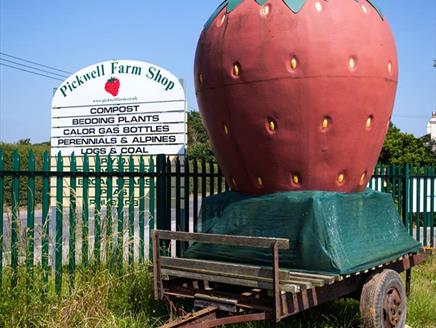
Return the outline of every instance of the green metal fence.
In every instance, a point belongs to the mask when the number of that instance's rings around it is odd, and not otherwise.
[[[2,221],[0,225],[0,289],[3,271],[7,266],[11,271],[11,287],[16,286],[19,267],[25,266],[28,273],[32,274],[35,267],[40,267],[47,285],[50,276],[54,276],[55,291],[60,293],[65,275],[68,272],[68,282],[72,286],[77,265],[99,264],[103,261],[115,271],[122,272],[127,265],[133,265],[134,260],[140,263],[145,261],[149,256],[145,252],[149,242],[145,237],[146,225],[154,227],[155,200],[154,195],[155,185],[154,158],[141,158],[135,163],[133,158],[111,157],[104,158],[105,166],[103,170],[101,163],[103,159],[97,156],[91,168],[88,156],[80,158],[81,166],[77,166],[78,158],[73,155],[67,159],[57,156],[52,163],[48,152],[43,155],[42,166],[39,170],[35,168],[34,154],[30,153],[28,157],[28,168],[21,167],[18,153],[12,153],[12,170],[5,170],[4,154],[0,150],[0,217]],[[66,159],[69,165],[68,170],[63,169]],[[135,239],[135,226],[138,233]],[[22,191],[27,189],[26,196]],[[147,183],[148,194],[145,193]]]
[[[202,199],[207,196],[229,190],[218,165],[212,162],[200,161],[188,161],[186,158],[183,166],[187,169],[180,174],[180,161],[176,161],[175,166],[170,164],[170,158],[161,157],[157,162],[158,179],[157,216],[158,228],[166,230],[176,228],[182,231],[192,230],[197,232],[198,220],[198,215]],[[435,247],[436,201],[436,170],[435,166],[405,165],[377,165],[368,187],[381,192],[391,193],[396,206],[406,227],[411,235],[426,247]],[[179,193],[172,202],[170,195],[174,187]],[[182,190],[182,197],[179,188],[182,184],[189,187]],[[178,210],[184,199],[185,205],[182,211]],[[171,211],[176,206],[176,210]],[[178,249],[178,254],[182,250]]]
[[[410,234],[417,240],[427,247],[435,247],[435,232],[434,227],[436,223],[436,170],[435,166],[406,165],[380,165],[375,168],[374,174],[370,182],[369,187],[375,190],[391,193],[403,221]]]
[[[5,163],[4,154],[0,152],[0,235],[0,278],[4,270],[11,271],[11,286],[16,285],[18,272],[21,267],[31,274],[37,269],[43,274],[46,283],[54,279],[56,292],[60,292],[64,283],[73,286],[77,266],[86,266],[98,264],[106,265],[115,272],[120,272],[147,260],[151,251],[150,242],[150,230],[154,228],[183,231],[197,231],[202,198],[229,190],[219,166],[211,161],[195,161],[182,157],[166,157],[160,154],[157,158],[87,157],[51,158],[47,152],[40,161],[31,152],[27,158],[27,165],[23,168],[19,154],[14,153],[10,163]],[[425,246],[434,247],[436,214],[436,167],[406,166],[390,166],[377,166],[369,186],[376,190],[391,193],[408,231]],[[186,243],[166,244],[173,254],[182,254]]]

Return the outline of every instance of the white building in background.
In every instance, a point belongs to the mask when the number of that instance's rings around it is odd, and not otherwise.
[[[427,134],[430,134],[431,139],[436,141],[436,112],[433,112],[432,115],[432,117],[427,125]]]

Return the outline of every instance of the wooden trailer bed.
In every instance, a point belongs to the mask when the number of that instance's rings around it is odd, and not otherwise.
[[[351,295],[358,298],[370,279],[380,273],[392,270],[398,273],[406,271],[406,293],[410,291],[411,268],[424,260],[424,253],[406,254],[399,258],[365,270],[344,276],[300,272],[279,268],[279,251],[290,248],[289,241],[285,239],[219,235],[196,233],[175,232],[155,230],[153,236],[153,265],[155,298],[169,301],[175,298],[191,300],[194,306],[200,310],[194,313],[188,313],[163,327],[213,327],[227,324],[250,321],[271,320],[278,322],[285,318],[334,299]],[[161,240],[193,241],[212,244],[223,244],[232,246],[270,248],[274,259],[271,267],[267,267],[212,261],[161,256]],[[392,323],[391,327],[400,327],[396,322],[400,324],[403,308],[395,303],[385,305],[393,308],[383,310],[399,314],[388,316]],[[374,304],[363,304],[369,307]]]

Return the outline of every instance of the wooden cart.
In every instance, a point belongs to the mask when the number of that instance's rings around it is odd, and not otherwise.
[[[236,236],[164,231],[156,229],[153,234],[153,264],[155,299],[170,301],[175,298],[191,300],[198,311],[185,314],[162,327],[213,327],[230,324],[252,321],[272,320],[278,322],[285,318],[321,304],[341,297],[350,296],[360,299],[361,316],[365,327],[401,328],[405,325],[406,309],[406,295],[410,293],[411,268],[424,260],[424,253],[406,254],[395,260],[345,276],[305,273],[279,268],[279,250],[290,249],[289,241],[285,239]],[[244,247],[270,248],[274,259],[271,267],[254,266],[215,261],[209,261],[161,256],[161,240],[172,240]],[[406,285],[405,288],[398,274],[406,270]]]

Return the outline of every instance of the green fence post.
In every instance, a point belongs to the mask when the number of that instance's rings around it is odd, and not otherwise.
[[[97,264],[100,264],[101,239],[101,180],[101,160],[99,155],[97,154],[95,161],[95,170],[96,174],[95,181],[95,213],[94,217],[95,221],[94,220],[95,225],[94,230],[94,257]]]
[[[430,223],[429,221],[430,227],[430,233],[431,239],[430,243],[431,247],[435,247],[434,228],[434,220],[436,213],[435,202],[436,192],[435,188],[436,178],[436,173],[435,168],[432,164],[431,168],[431,172],[430,174],[431,180],[430,178],[431,184],[431,205],[430,203],[431,210]]]
[[[218,184],[217,190],[218,188],[218,194],[222,193],[222,172],[220,167],[218,164],[218,179],[217,186]]]
[[[390,192],[394,201],[395,199],[394,189],[393,185],[394,183],[393,166],[389,165],[386,165],[387,185],[387,191],[389,194]]]
[[[183,228],[181,220],[181,194],[180,190],[181,186],[181,165],[180,160],[178,155],[176,159],[175,178],[175,195],[176,227],[176,231],[183,231]],[[181,256],[182,252],[182,245],[180,241],[176,241],[176,252],[177,256]]]
[[[386,177],[384,173],[384,165],[382,164],[378,164],[379,172],[378,171],[379,177],[380,185],[379,187],[381,192],[384,192],[385,179]]]
[[[108,175],[106,185],[107,183],[107,195],[106,218],[106,259],[109,263],[109,267],[112,272],[113,269],[113,247],[112,249],[113,241],[112,229],[113,223],[112,219],[113,197],[113,160],[109,154],[107,157],[107,171]]]
[[[20,178],[18,172],[20,169],[20,157],[17,151],[15,150],[12,156],[12,169],[15,173],[12,179],[12,216],[11,239],[11,265],[12,269],[11,284],[12,288],[16,287],[17,283],[18,275],[18,245],[19,227],[19,223],[20,191]]]
[[[2,289],[2,280],[3,274],[2,276],[3,268],[3,227],[4,205],[4,177],[2,174],[4,170],[4,156],[3,151],[0,150],[0,217],[2,221],[1,220],[0,227],[0,292]]]
[[[76,158],[73,152],[70,159],[70,170],[71,174],[70,178],[69,203],[69,248],[69,280],[70,288],[74,288],[75,261],[75,257],[76,251],[75,247],[76,237],[76,221],[77,189],[76,172],[77,174],[77,165]]]
[[[428,182],[427,183],[428,175],[428,168],[424,166],[423,179],[424,177],[423,194],[423,227],[424,231],[423,236],[423,244],[424,246],[428,246],[428,240],[427,236],[428,222]]]
[[[129,158],[129,196],[128,217],[129,215],[128,222],[128,259],[129,267],[133,269],[134,259],[134,224],[135,192],[135,166],[134,161],[132,155]]]
[[[162,230],[170,230],[170,224],[168,224],[167,213],[168,204],[167,192],[168,174],[167,170],[168,168],[165,155],[160,154],[157,157],[157,213],[156,228]],[[161,240],[161,247],[165,250],[167,250],[169,245],[167,241]]]
[[[171,162],[169,156],[168,156],[166,160],[166,181],[165,188],[166,192],[165,199],[165,204],[166,204],[164,222],[163,226],[162,226],[164,230],[171,230],[171,217],[172,195],[172,167]]]
[[[410,164],[409,176],[408,174],[409,186],[408,192],[409,202],[408,212],[409,222],[409,227],[408,225],[409,233],[412,237],[413,235],[413,224],[414,220],[413,215],[413,205],[414,199],[413,195],[414,189],[414,176],[413,178],[414,166]]]
[[[139,263],[143,264],[144,260],[144,239],[145,207],[145,179],[144,175],[145,171],[145,165],[143,156],[141,155],[139,165],[139,174],[140,172],[139,179],[139,255],[138,253],[139,259]]]
[[[214,186],[215,188],[215,169],[214,164],[211,159],[209,162],[209,193],[210,195],[214,195],[215,193]]]
[[[28,169],[29,175],[27,183],[27,234],[26,232],[27,250],[26,254],[27,256],[27,265],[28,277],[33,277],[34,255],[34,224],[35,216],[34,212],[35,192],[35,157],[32,151],[29,151],[28,158]],[[28,285],[30,285],[29,282],[28,280]]]
[[[391,176],[391,191],[394,202],[400,214],[400,203],[398,202],[397,193],[397,184],[396,173],[397,175],[396,166],[394,165],[389,165],[389,169]]]
[[[152,258],[153,250],[152,243],[152,239],[153,231],[155,227],[155,172],[155,168],[154,161],[152,157],[150,157],[149,162],[149,172],[150,176],[149,191],[149,259],[151,262]]]
[[[421,167],[418,163],[416,176],[417,182],[416,205],[416,240],[420,242],[421,242],[421,233],[420,229],[421,225]]]
[[[375,181],[375,190],[378,191],[379,191],[379,186],[380,170],[380,166],[378,165],[376,165],[375,170],[375,175],[374,173]]]
[[[375,190],[374,186],[374,182],[375,178],[374,179],[375,169],[373,173],[373,174],[370,179],[369,182],[369,188],[373,189],[374,190]],[[227,190],[227,180],[226,182],[226,192]]]
[[[56,242],[55,251],[55,289],[57,294],[60,295],[62,286],[62,270],[63,244],[63,180],[63,158],[61,152],[59,152],[56,159],[57,163],[56,193],[56,231],[55,244]]]
[[[203,158],[202,157],[201,164],[201,171],[202,169],[201,176],[201,190],[202,202],[206,196],[207,189],[206,191],[207,183],[207,169],[206,160]]]
[[[156,209],[157,213],[156,218],[156,225],[157,229],[162,229],[165,227],[164,220],[165,222],[166,199],[166,187],[165,189],[166,181],[166,163],[164,155],[157,155],[157,177],[156,182],[157,196]]]
[[[188,232],[189,232],[189,228],[190,208],[190,173],[189,160],[187,156],[185,156],[184,161],[184,222],[183,231]],[[183,242],[183,250],[187,249],[188,244],[187,242]]]
[[[402,209],[402,214],[403,222],[407,230],[409,227],[408,213],[409,201],[409,186],[408,182],[409,176],[409,165],[407,164],[402,167],[403,176],[402,174],[402,182],[401,197],[402,201],[401,205]]]
[[[90,174],[89,165],[89,157],[85,154],[83,158],[83,171],[82,194],[82,264],[84,267],[88,267],[89,247],[89,242],[88,238],[89,232],[89,172]]]
[[[197,159],[194,159],[193,162],[193,231],[196,232],[198,231],[198,177],[198,164]]]
[[[404,187],[403,182],[403,177],[402,179],[405,169],[404,171],[404,166],[398,165],[397,168],[398,175],[397,177],[398,185],[397,192],[398,206],[401,218],[403,219],[403,223],[405,224],[405,221],[403,209],[403,191]]]
[[[44,171],[43,180],[42,205],[42,234],[41,238],[42,242],[42,249],[41,262],[43,271],[45,287],[46,288],[48,287],[49,267],[48,269],[49,251],[49,213],[51,197],[50,188],[50,156],[48,152],[44,152],[43,157],[43,173]]]
[[[116,254],[116,258],[118,262],[118,272],[121,274],[123,270],[123,240],[124,236],[123,232],[124,218],[124,179],[123,175],[124,171],[124,158],[120,155],[118,159],[118,171],[119,175],[117,181],[117,194],[118,192],[117,199],[117,223],[118,221],[117,230],[117,237]]]
[[[390,165],[386,165],[385,164],[383,173],[385,176],[385,192],[388,193],[392,193],[392,180],[391,167]]]

